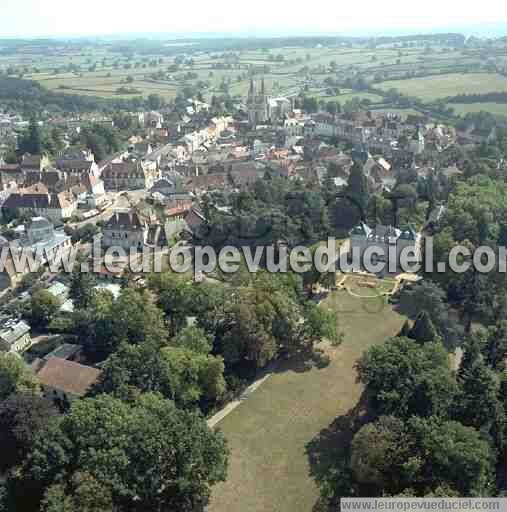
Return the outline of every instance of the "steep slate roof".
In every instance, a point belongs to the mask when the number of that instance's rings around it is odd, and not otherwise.
[[[112,229],[131,229],[138,230],[144,228],[144,224],[141,220],[137,212],[131,211],[116,211],[108,220],[103,228]]]
[[[58,194],[38,193],[14,193],[10,195],[4,203],[2,207],[6,209],[13,209],[22,208],[31,209],[29,208],[38,209],[42,208],[49,209],[60,209],[65,208],[71,205],[73,200],[71,194],[62,192]]]
[[[41,155],[33,155],[26,153],[28,154],[23,155],[22,159],[21,166],[25,168],[39,168],[41,164]]]
[[[62,159],[57,161],[56,166],[58,169],[63,170],[89,171],[90,171],[94,163],[94,162],[83,159]]]

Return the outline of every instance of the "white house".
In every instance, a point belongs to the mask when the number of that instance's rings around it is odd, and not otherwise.
[[[8,352],[19,353],[27,349],[31,344],[30,327],[25,321],[11,320],[7,320],[0,328],[0,350]]]

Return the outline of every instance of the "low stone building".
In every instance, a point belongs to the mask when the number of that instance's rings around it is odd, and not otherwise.
[[[146,243],[148,232],[148,225],[135,210],[116,210],[106,223],[103,228],[102,246],[105,248],[117,246],[122,248],[127,251],[132,247],[141,250]]]
[[[149,160],[138,160],[130,158],[112,160],[103,170],[101,176],[106,190],[120,191],[121,190],[130,190],[147,189],[151,188],[160,175],[156,162]]]
[[[33,214],[46,217],[55,222],[69,219],[77,211],[77,201],[71,192],[48,193],[47,190],[38,192],[29,190],[19,189],[18,192],[12,193],[6,200],[2,206],[2,212],[6,217],[27,214]]]

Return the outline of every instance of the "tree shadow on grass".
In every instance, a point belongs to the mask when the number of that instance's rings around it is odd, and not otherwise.
[[[365,424],[373,420],[374,416],[368,406],[368,401],[364,391],[356,406],[343,415],[336,418],[328,427],[324,429],[306,445],[306,453],[308,457],[310,468],[310,476],[316,481],[317,485],[326,497],[322,496],[313,507],[313,512],[325,512],[339,510],[340,496],[350,496],[349,490],[351,481],[349,468],[350,446],[355,433]]]
[[[282,358],[278,359],[276,366],[274,370],[277,373],[283,373],[288,371],[292,371],[298,373],[303,373],[312,370],[313,368],[320,369],[326,368],[330,364],[331,360],[330,356],[325,351],[319,347],[313,347],[311,350],[303,351],[286,358]]]

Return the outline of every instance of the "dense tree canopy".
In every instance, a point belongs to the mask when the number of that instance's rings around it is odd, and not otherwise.
[[[0,352],[0,401],[8,398],[12,393],[19,392],[33,392],[38,390],[38,385],[33,374],[23,360],[19,358],[16,354],[10,353]]]
[[[62,510],[55,507],[59,500],[70,508],[82,495],[90,502],[93,510],[112,504],[114,509],[120,511],[170,510],[193,511],[207,504],[212,484],[224,479],[227,467],[227,452],[225,442],[220,434],[211,432],[198,414],[179,410],[170,402],[155,394],[145,394],[133,403],[125,403],[107,395],[82,400],[75,403],[67,414],[55,420],[38,437],[18,479],[29,482],[35,492],[26,499],[33,503],[43,499],[45,511]],[[28,512],[31,508],[22,508]]]
[[[442,422],[434,418],[425,419],[414,417],[407,422],[394,417],[382,417],[375,422],[362,427],[353,439],[351,451],[351,469],[358,484],[380,495],[384,493],[395,494],[401,493],[406,489],[410,489],[410,495],[428,495],[443,485],[449,490],[464,496],[484,496],[491,492],[491,479],[493,472],[493,454],[487,443],[482,439],[477,431],[456,422]]]
[[[2,454],[0,461],[0,466],[4,471],[22,463],[32,447],[37,435],[57,412],[51,402],[31,392],[14,393],[0,403],[0,447]]]
[[[383,345],[374,346],[367,351],[358,363],[359,378],[365,384],[367,393],[379,414],[390,415],[406,418],[412,415],[429,416],[447,416],[457,390],[455,379],[450,368],[448,353],[440,343],[428,342],[421,345],[411,339],[398,337],[390,339]]]

